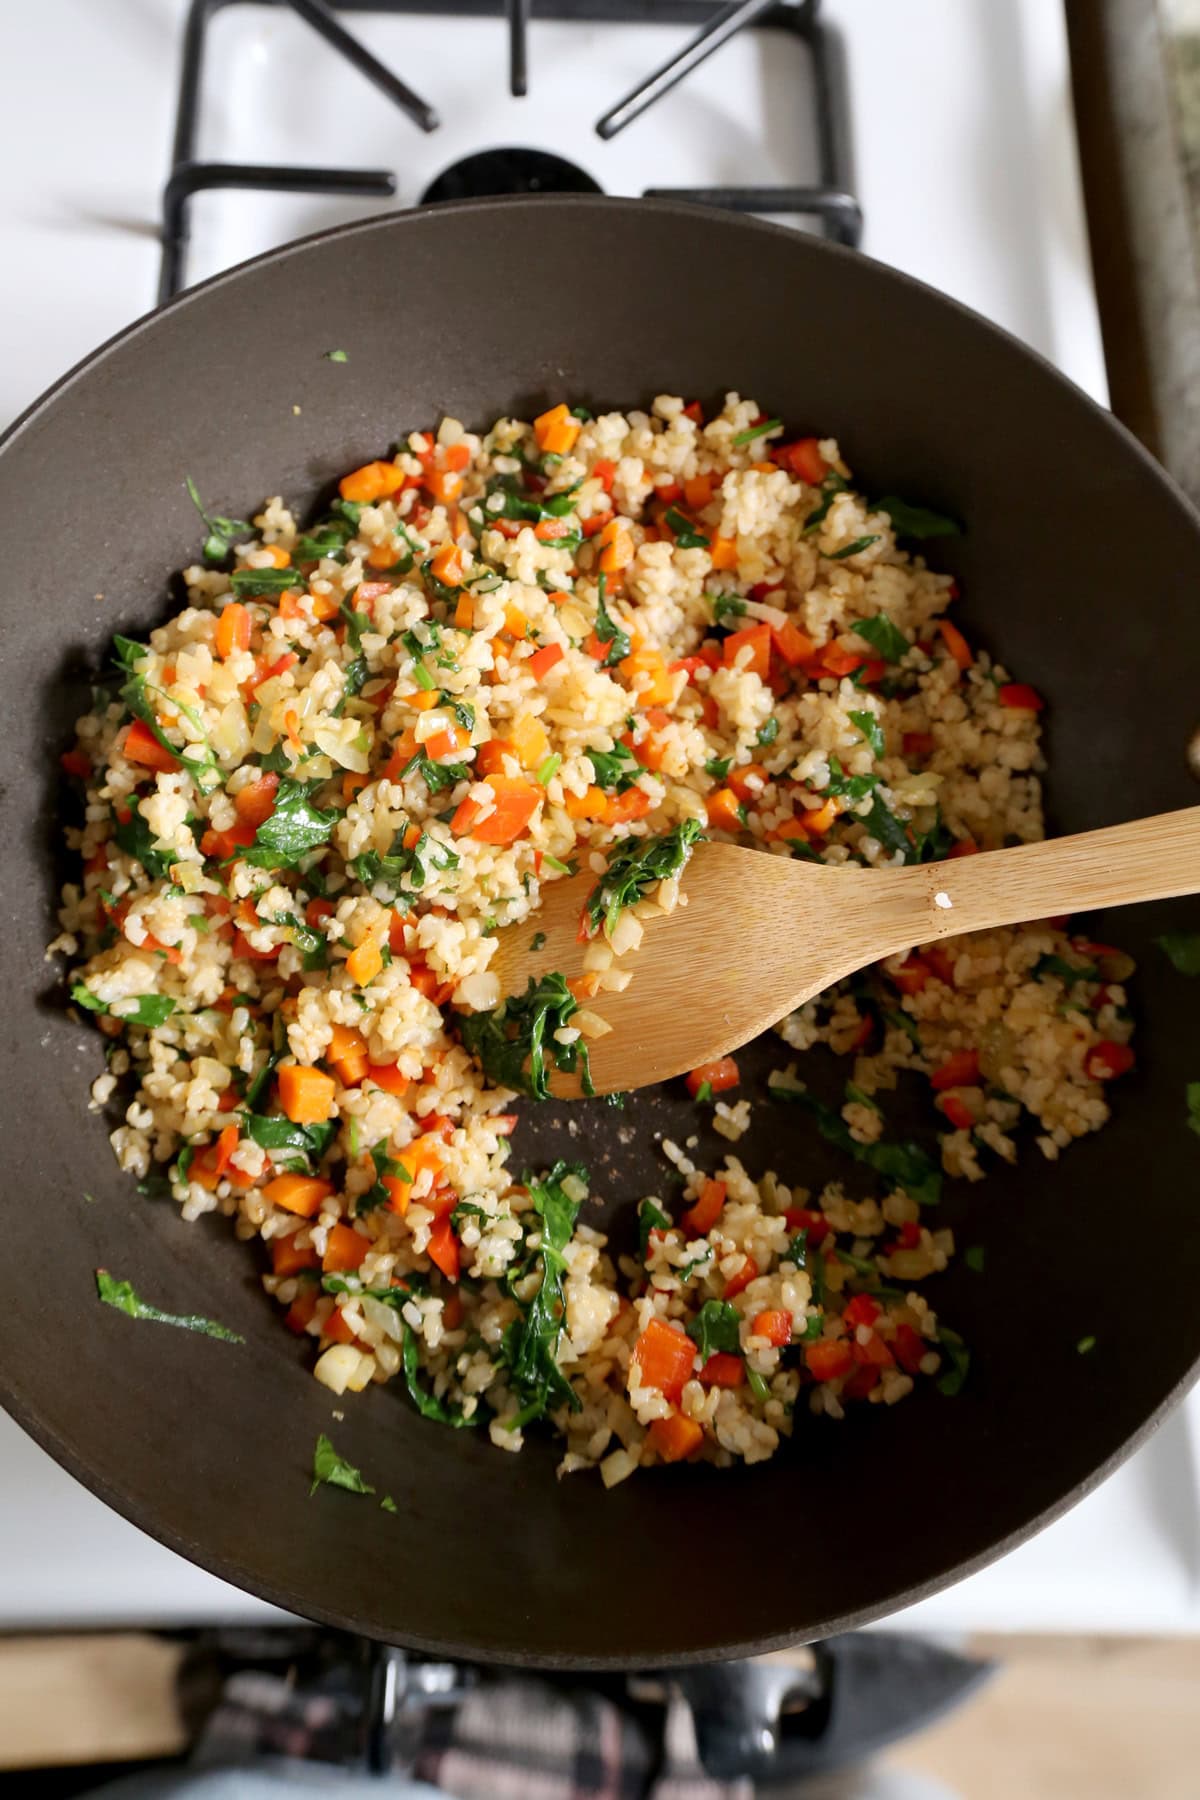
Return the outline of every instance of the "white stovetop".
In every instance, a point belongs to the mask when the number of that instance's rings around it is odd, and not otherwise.
[[[1023,336],[1102,401],[1107,393],[1075,171],[1063,21],[1056,0],[830,0],[825,13],[847,30],[859,195],[867,212],[866,251],[949,291]],[[322,68],[320,108],[293,105],[297,86],[312,77],[307,33],[287,11],[238,6],[220,14],[201,154],[397,166],[405,204],[451,159],[488,143],[527,143],[568,153],[615,192],[695,181],[789,178],[790,91],[775,64],[746,39],[605,149],[589,130],[593,117],[678,37],[665,27],[593,33],[581,58],[560,30],[534,27],[531,99],[514,103],[503,93],[504,39],[498,22],[359,19],[363,35],[441,110],[446,127],[425,140],[352,72]],[[0,427],[82,355],[152,305],[157,275],[156,217],[170,144],[183,0],[42,0],[5,20],[9,68],[38,69],[48,42],[58,45],[53,106],[37,82],[12,83],[0,113],[0,165],[13,175],[0,198],[7,280],[0,286]],[[1003,1561],[899,1617],[924,1629],[1193,1630],[1200,1628],[1200,1400],[1194,1396],[1134,1459],[1064,1519]],[[0,1627],[257,1619],[279,1615],[161,1548],[89,1495],[0,1413]],[[206,197],[197,207],[193,276],[369,206]],[[744,124],[761,106],[781,121],[777,143],[759,151]],[[281,125],[288,109],[306,125],[301,154],[291,151]],[[603,89],[579,89],[581,64],[591,73],[607,57]]]

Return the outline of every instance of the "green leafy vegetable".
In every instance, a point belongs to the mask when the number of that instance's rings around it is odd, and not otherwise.
[[[676,548],[709,548],[710,538],[694,529],[694,522],[676,507],[672,506],[666,512],[664,522],[675,536]]]
[[[756,735],[756,742],[761,746],[766,747],[774,743],[778,736],[780,727],[778,717],[772,716],[760,727]]]
[[[542,1273],[540,1284],[524,1313],[506,1335],[505,1350],[513,1387],[522,1403],[514,1429],[564,1403],[575,1411],[583,1404],[557,1364],[556,1353],[565,1321],[563,1278],[566,1266],[563,1254],[573,1234],[580,1204],[566,1195],[561,1184],[568,1175],[586,1181],[586,1170],[581,1166],[558,1161],[540,1184],[525,1176],[534,1207],[542,1221],[539,1256]]]
[[[879,540],[879,534],[869,534],[855,539],[849,544],[834,552],[821,552],[829,560],[844,560],[860,553]],[[860,626],[856,624],[854,630],[860,630]]]
[[[1190,1128],[1200,1136],[1200,1081],[1187,1084],[1185,1091],[1188,1113],[1188,1123]]]
[[[747,1364],[746,1369],[747,1381],[756,1400],[761,1404],[766,1402],[769,1397],[769,1388],[765,1377],[757,1370]]]
[[[415,1332],[406,1322],[402,1356],[402,1362],[406,1386],[411,1399],[424,1418],[456,1428],[469,1427],[472,1422],[457,1408],[443,1402],[421,1385],[419,1345]]]
[[[853,801],[861,800],[879,784],[879,776],[873,773],[851,776],[847,776],[839,759],[832,754],[829,759],[830,776],[826,788],[822,791],[829,795],[847,798]]]
[[[546,934],[542,931],[538,931],[531,940],[529,948],[531,953],[535,953],[543,947],[546,941]]]
[[[303,1125],[294,1123],[284,1116],[263,1116],[248,1111],[238,1114],[241,1131],[269,1153],[278,1168],[307,1172],[319,1161],[327,1149],[336,1128],[334,1120]]]
[[[741,597],[733,593],[711,596],[713,619],[716,628],[727,630],[731,629],[727,621],[740,618],[746,615],[746,601]]]
[[[646,1198],[638,1205],[638,1228],[640,1257],[645,1260],[651,1231],[656,1230],[665,1232],[671,1230],[671,1222],[652,1199]]]
[[[602,573],[599,578],[597,598],[597,615],[595,627],[595,635],[599,642],[609,646],[601,667],[613,667],[631,653],[631,641],[627,633],[618,626],[607,611],[606,602],[607,576]]]
[[[114,639],[119,664],[127,671],[128,677],[119,692],[120,699],[130,714],[142,722],[158,742],[196,781],[202,792],[211,792],[220,782],[220,775],[206,735],[202,731],[203,749],[199,754],[173,742],[162,729],[150,695],[161,691],[150,684],[145,677],[137,673],[135,664],[150,655],[148,648],[118,634]],[[201,729],[195,711],[173,699],[171,704],[187,717],[197,729]]]
[[[702,1359],[707,1360],[714,1352],[737,1353],[740,1349],[739,1325],[741,1316],[731,1302],[711,1299],[705,1302],[696,1316],[686,1327],[687,1334],[696,1344]]]
[[[967,1248],[964,1254],[964,1260],[968,1268],[977,1273],[983,1273],[985,1265],[985,1250],[983,1246],[975,1245]]]
[[[881,758],[885,752],[885,743],[883,731],[877,716],[872,712],[864,710],[850,711],[849,717],[871,749],[875,758]]]
[[[732,764],[732,757],[718,758],[713,757],[707,760],[704,765],[705,772],[718,781],[723,781],[728,774]]]
[[[895,496],[887,495],[875,504],[874,510],[885,512],[890,518],[897,536],[920,540],[961,534],[962,526],[949,516],[924,507],[913,505]]]
[[[662,836],[624,842],[610,851],[608,869],[586,900],[584,912],[588,935],[593,937],[602,924],[610,933],[621,911],[643,897],[654,882],[680,875],[690,858],[694,845],[702,836],[700,822],[688,818]]]
[[[628,746],[618,740],[611,752],[588,748],[586,754],[593,767],[595,781],[598,786],[607,791],[622,793],[634,784],[642,770]]]
[[[848,485],[844,478],[835,471],[830,471],[821,484],[822,499],[814,510],[808,515],[803,528],[806,535],[816,531],[825,520],[835,500],[840,493],[847,490]]]
[[[1097,1340],[1094,1335],[1086,1335],[1079,1340],[1076,1346],[1077,1351],[1081,1356],[1090,1353],[1096,1346]]]
[[[900,661],[912,647],[909,640],[884,611],[872,618],[856,620],[852,628],[855,634],[865,639],[886,661],[894,663]]]
[[[365,1482],[360,1471],[344,1459],[335,1451],[329,1438],[322,1433],[316,1440],[313,1462],[313,1478],[310,1490],[310,1497],[321,1484],[335,1486],[360,1495],[369,1495],[375,1493],[375,1488]]]
[[[885,1141],[863,1144],[854,1139],[838,1113],[807,1090],[768,1082],[768,1091],[773,1099],[800,1104],[812,1113],[822,1136],[829,1142],[900,1187],[919,1204],[936,1204],[941,1198],[942,1177],[940,1170],[921,1147],[912,1142],[890,1143]]]
[[[734,447],[742,447],[754,441],[760,437],[781,428],[783,421],[777,417],[763,421],[745,430],[734,435],[731,441]]]
[[[135,1291],[131,1283],[114,1278],[107,1270],[97,1269],[95,1275],[98,1296],[101,1301],[132,1318],[165,1324],[239,1345],[245,1341],[241,1335],[210,1319],[199,1315],[175,1315],[164,1312],[144,1301]]]
[[[554,1034],[569,1023],[579,1007],[561,972],[546,973],[537,983],[531,977],[524,996],[510,996],[495,1009],[460,1017],[459,1027],[464,1045],[494,1081],[538,1100],[549,1098],[548,1053],[558,1068],[570,1072],[580,1065],[584,1094],[592,1093],[587,1044],[582,1038],[568,1044],[557,1043]]]
[[[207,534],[203,546],[204,559],[214,565],[224,562],[238,540],[253,536],[253,527],[246,522],[217,515],[209,515],[204,508],[193,480],[190,475],[184,478],[189,496],[205,525]]]
[[[281,568],[268,567],[264,568],[246,568],[234,570],[230,576],[230,584],[236,596],[240,599],[256,597],[274,597],[291,590],[301,588],[303,584],[295,569],[290,567]]]
[[[1069,987],[1080,981],[1096,981],[1100,979],[1100,970],[1094,964],[1074,965],[1055,955],[1046,954],[1039,958],[1032,971],[1035,978],[1039,979],[1045,976],[1053,976],[1065,982]]]
[[[380,1502],[380,1509],[392,1514],[398,1513],[398,1507],[391,1495],[385,1495]]]
[[[347,363],[349,359],[346,350],[338,348],[325,352],[326,359],[332,362],[342,364]]]
[[[120,1013],[113,1013],[109,1004],[101,1001],[80,981],[71,986],[71,996],[75,1003],[96,1014],[109,1014],[120,1019],[122,1023],[131,1023],[153,1028],[161,1025],[176,1010],[177,1002],[171,997],[159,994],[145,994],[138,996],[134,1005],[128,1008],[123,1001]]]
[[[915,1044],[920,1045],[920,1034],[918,1024],[912,1016],[900,1009],[887,1009],[881,1015],[887,1023],[906,1032]]]
[[[346,519],[334,518],[316,526],[311,533],[301,535],[297,541],[294,552],[295,563],[315,562],[327,558],[343,562],[346,543],[353,534],[353,527]]]
[[[1165,933],[1157,939],[1158,945],[1167,955],[1177,971],[1190,976],[1200,975],[1200,933],[1180,932]]]
[[[397,1178],[411,1184],[413,1177],[403,1163],[389,1154],[385,1144],[380,1143],[371,1147],[370,1153],[376,1174],[376,1179],[372,1187],[359,1197],[355,1204],[356,1216],[362,1216],[390,1203],[391,1196],[383,1181],[385,1176]]]
[[[328,841],[339,815],[335,811],[323,812],[312,806],[311,795],[321,783],[303,783],[289,777],[282,777],[276,790],[274,811],[257,829],[254,844],[241,852],[242,859],[264,868],[294,867],[306,852]]]
[[[942,1326],[939,1331],[938,1346],[946,1351],[951,1367],[938,1378],[937,1387],[942,1394],[948,1397],[954,1397],[960,1392],[969,1371],[970,1356],[959,1333]]]

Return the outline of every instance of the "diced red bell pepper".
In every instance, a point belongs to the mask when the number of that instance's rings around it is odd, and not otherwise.
[[[954,1051],[930,1076],[932,1086],[939,1091],[952,1088],[975,1085],[979,1076],[979,1052],[975,1049],[962,1049]]]
[[[939,1096],[936,1104],[947,1120],[954,1128],[969,1131],[973,1129],[976,1121],[970,1109],[956,1093],[949,1092]]]
[[[902,1323],[896,1327],[892,1345],[896,1359],[904,1370],[911,1375],[919,1374],[921,1361],[928,1352],[929,1347],[913,1327],[906,1323]]]
[[[659,1389],[669,1401],[677,1402],[684,1384],[691,1376],[696,1346],[683,1330],[660,1319],[652,1318],[635,1343],[632,1356],[640,1371],[642,1385]]]
[[[1102,1039],[1088,1051],[1084,1063],[1085,1073],[1093,1080],[1105,1081],[1124,1075],[1134,1066],[1135,1058],[1131,1047]]]
[[[916,1219],[905,1221],[899,1228],[896,1240],[896,1248],[910,1250],[919,1247],[921,1239],[921,1228],[919,1223]]]
[[[700,1370],[698,1378],[705,1387],[717,1386],[728,1388],[739,1388],[745,1383],[745,1368],[741,1357],[735,1354],[718,1352],[710,1356]]]
[[[849,1343],[842,1340],[822,1339],[806,1346],[804,1351],[805,1361],[809,1371],[816,1381],[823,1382],[834,1380],[849,1374],[854,1367],[854,1357]]]
[[[902,993],[911,995],[921,992],[930,978],[932,972],[928,964],[916,956],[910,956],[899,969],[891,973],[890,978],[894,984]]]
[[[857,1365],[880,1368],[894,1366],[894,1359],[891,1349],[878,1332],[872,1330],[866,1342],[860,1342],[856,1337],[851,1350]]]
[[[940,945],[930,945],[923,953],[926,962],[935,977],[949,986],[955,986],[954,974],[956,958]]]
[[[741,1268],[726,1281],[723,1299],[730,1300],[740,1293],[756,1279],[760,1273],[757,1264],[752,1256],[747,1255]]]
[[[844,1398],[853,1399],[863,1399],[879,1384],[880,1372],[878,1368],[869,1364],[857,1366],[852,1374],[846,1381],[842,1390]]]
[[[1001,705],[1009,709],[1036,712],[1043,710],[1045,701],[1032,686],[1021,683],[1010,683],[999,687],[998,696]]]
[[[459,1244],[451,1225],[449,1213],[442,1213],[431,1230],[428,1243],[428,1254],[434,1263],[450,1281],[459,1280],[460,1266]]]
[[[782,1308],[771,1308],[761,1312],[754,1317],[751,1326],[752,1334],[764,1338],[772,1345],[780,1348],[790,1344],[792,1335],[792,1318],[790,1313]]]
[[[783,1216],[790,1232],[807,1231],[809,1245],[814,1248],[818,1247],[830,1233],[831,1228],[827,1219],[821,1212],[802,1208],[791,1208],[786,1210]]]
[[[828,472],[828,467],[819,450],[819,442],[814,436],[794,441],[788,444],[775,444],[770,453],[772,460],[809,485],[819,486]]]
[[[689,1092],[694,1098],[699,1092],[700,1088],[707,1083],[714,1093],[724,1092],[739,1085],[740,1077],[737,1062],[731,1057],[727,1056],[700,1066],[688,1074],[685,1081]]]
[[[726,1198],[726,1184],[720,1180],[705,1179],[696,1202],[683,1214],[680,1222],[689,1238],[706,1235],[712,1228],[724,1207]]]
[[[855,1330],[861,1325],[873,1326],[882,1311],[879,1304],[871,1295],[860,1293],[851,1298],[843,1310],[842,1317],[847,1326]]]

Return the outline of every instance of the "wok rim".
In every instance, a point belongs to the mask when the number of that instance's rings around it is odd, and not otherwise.
[[[1011,332],[956,299],[878,259],[784,225],[684,202],[603,195],[501,196],[392,210],[304,235],[225,269],[144,313],[73,364],[22,411],[0,435],[0,480],[5,455],[42,413],[119,349],[135,344],[163,318],[183,311],[210,293],[312,249],[379,232],[408,230],[414,222],[504,210],[600,210],[694,221],[703,216],[723,231],[788,239],[798,254],[869,266],[871,280],[906,289],[935,316],[941,308],[1014,351],[1095,416],[1152,479],[1162,495],[1200,532],[1200,511],[1126,426],[1046,357]],[[806,1628],[733,1641],[717,1641],[652,1658],[653,1667],[680,1667],[753,1656],[859,1629],[921,1602],[990,1566],[1064,1516],[1142,1448],[1200,1379],[1200,1349],[1189,1367],[1136,1429],[1109,1456],[1047,1506],[978,1553],[916,1583],[891,1589],[870,1604],[833,1615]],[[59,1466],[102,1502],[150,1538],[219,1579],[287,1613],[371,1639],[457,1660],[479,1660],[478,1648],[450,1637],[407,1634],[401,1639],[327,1606],[304,1603],[233,1558],[217,1556],[154,1514],[154,1508],[129,1495],[40,1417],[38,1410],[0,1368],[0,1405]],[[626,1656],[528,1653],[492,1649],[485,1659],[490,1666],[609,1672],[637,1667]]]

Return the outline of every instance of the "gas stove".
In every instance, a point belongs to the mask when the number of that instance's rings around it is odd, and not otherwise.
[[[5,18],[9,67],[32,70],[56,44],[54,108],[34,83],[12,83],[0,121],[5,167],[21,173],[0,198],[9,281],[0,285],[0,425],[71,364],[154,304],[159,289],[197,281],[287,239],[387,208],[482,191],[588,186],[623,195],[680,190],[834,236],[949,293],[1016,333],[1103,402],[1107,391],[1076,165],[1064,20],[1051,0],[848,0],[764,6],[697,66],[606,137],[595,128],[707,26],[724,32],[748,11],[698,0],[384,0],[331,9],[374,62],[339,53],[320,5],[230,0],[42,0]],[[1200,1625],[1199,1472],[1189,1415],[1181,1410],[1142,1452],[1063,1520],[1003,1561],[903,1615],[923,1629],[1196,1630]],[[270,1619],[273,1610],[176,1558],[93,1499],[0,1414],[0,1627]]]

